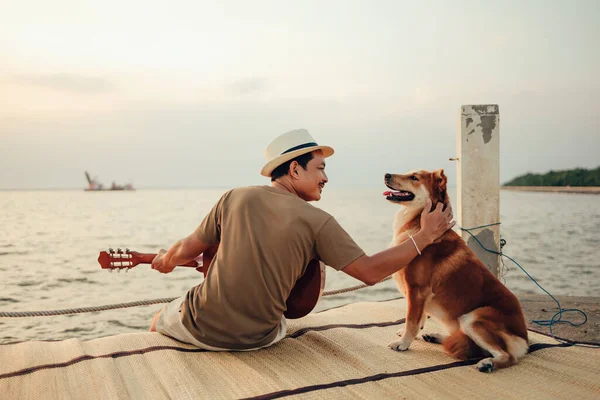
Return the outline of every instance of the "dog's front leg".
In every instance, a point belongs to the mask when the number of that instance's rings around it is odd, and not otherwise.
[[[392,342],[387,346],[396,351],[406,351],[417,335],[418,333],[424,317],[424,310],[427,297],[424,291],[411,287],[408,292],[407,301],[408,299],[408,307],[406,319],[406,326],[404,332],[401,336],[400,340]]]

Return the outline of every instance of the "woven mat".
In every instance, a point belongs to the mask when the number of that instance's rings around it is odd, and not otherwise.
[[[518,365],[488,374],[474,370],[475,360],[458,362],[445,355],[441,346],[416,340],[407,352],[397,353],[387,348],[387,344],[396,339],[395,332],[402,326],[406,305],[404,299],[385,302],[356,303],[332,310],[312,314],[300,320],[289,321],[288,336],[275,346],[255,352],[219,353],[204,352],[156,333],[125,334],[86,341],[75,339],[52,342],[32,341],[0,346],[0,399],[187,399],[288,398],[333,399],[364,398],[403,398],[416,399],[465,398],[540,399],[559,398],[570,399],[600,399],[600,350],[566,345],[540,334],[530,332],[531,352],[520,360]],[[423,333],[442,332],[433,320],[428,320]]]

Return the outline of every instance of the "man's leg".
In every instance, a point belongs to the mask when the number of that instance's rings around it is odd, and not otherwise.
[[[215,351],[220,351],[227,350],[206,345],[198,341],[187,329],[183,324],[181,318],[181,310],[182,303],[187,298],[185,296],[175,299],[160,310],[154,317],[150,328],[150,332],[156,332],[181,342],[187,343],[206,350]]]

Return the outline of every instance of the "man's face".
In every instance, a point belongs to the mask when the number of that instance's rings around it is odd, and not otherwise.
[[[320,200],[322,191],[328,180],[325,170],[325,158],[321,150],[313,151],[313,159],[310,160],[305,170],[299,165],[293,165],[294,171],[293,170],[295,187],[299,196],[306,201],[316,201]]]

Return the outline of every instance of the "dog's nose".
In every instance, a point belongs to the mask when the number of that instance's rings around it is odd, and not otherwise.
[[[390,173],[386,173],[385,175],[385,179],[387,180],[391,179],[392,175]]]

